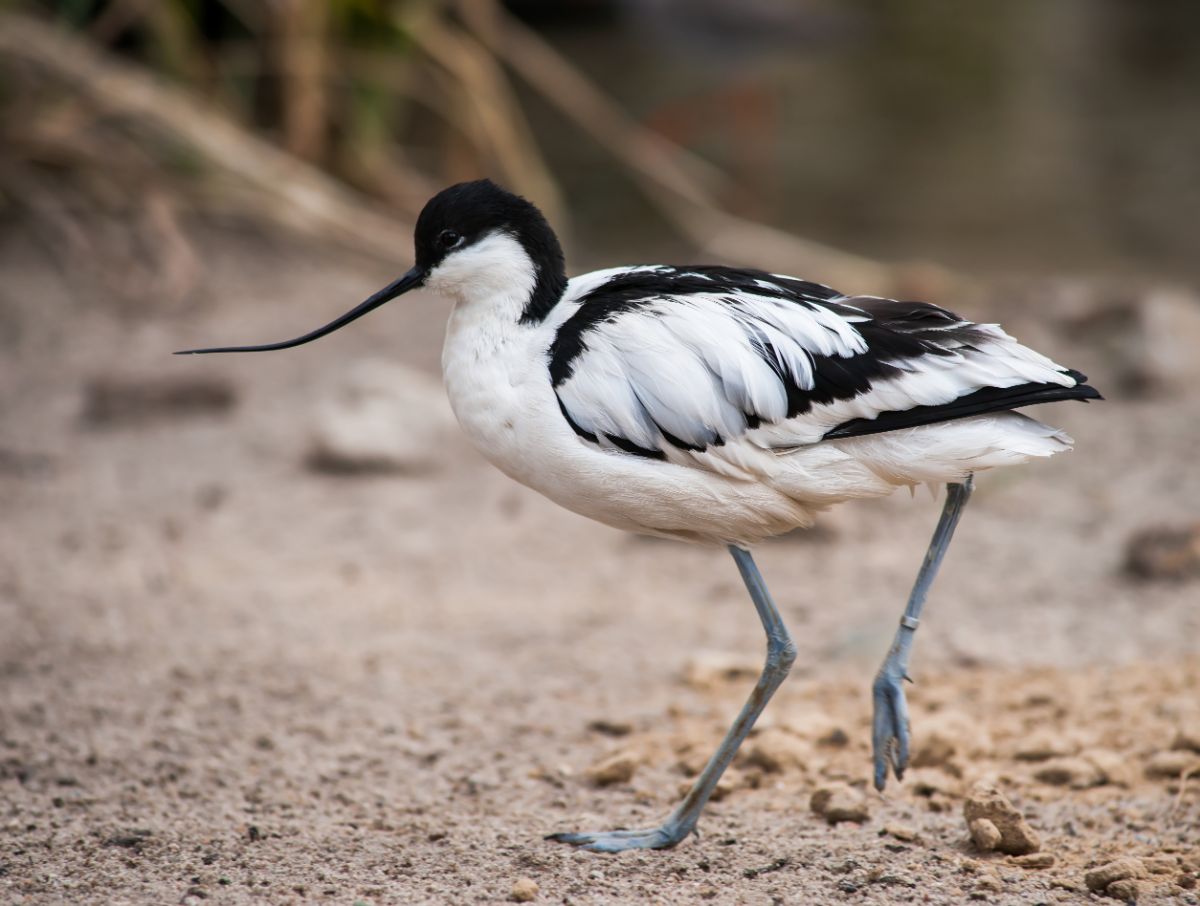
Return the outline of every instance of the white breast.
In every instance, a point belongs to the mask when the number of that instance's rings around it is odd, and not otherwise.
[[[450,318],[443,350],[444,380],[451,406],[466,435],[477,449],[504,473],[570,510],[619,529],[701,541],[753,541],[811,521],[811,510],[771,488],[755,482],[733,481],[712,473],[606,450],[581,440],[562,416],[548,376],[547,351],[560,318],[538,325],[519,324],[517,319],[496,318],[485,305],[458,302]]]

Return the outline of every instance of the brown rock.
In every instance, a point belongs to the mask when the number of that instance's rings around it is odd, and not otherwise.
[[[990,753],[992,746],[991,737],[979,722],[961,713],[935,714],[922,722],[919,735],[914,737],[911,763],[913,767],[944,767],[958,759]]]
[[[846,784],[838,783],[824,786],[814,791],[810,800],[810,809],[831,824],[847,821],[860,823],[868,820],[870,814],[867,799],[861,792]]]
[[[756,766],[769,773],[777,773],[804,769],[810,760],[812,752],[808,744],[786,730],[779,728],[768,728],[753,736],[747,745],[743,759],[747,765]]]
[[[974,890],[985,893],[1001,893],[1004,889],[1003,882],[997,877],[991,874],[980,877],[973,886]]]
[[[986,818],[977,818],[968,822],[968,828],[973,844],[982,852],[992,852],[999,846],[1002,840],[1002,835],[994,823]]]
[[[938,794],[953,797],[958,797],[962,795],[962,783],[957,779],[939,769],[913,769],[906,774],[905,781],[909,784],[916,795],[930,797]]]
[[[1132,767],[1124,756],[1112,749],[1094,749],[1084,753],[1082,757],[1092,764],[1100,774],[1103,783],[1124,787],[1130,786],[1134,779]]]
[[[1053,854],[1046,852],[1036,852],[1018,856],[1013,856],[1011,860],[1012,864],[1028,869],[1043,869],[1052,867],[1056,862],[1056,858]]]
[[[598,718],[590,721],[587,725],[587,730],[609,736],[620,737],[629,735],[634,730],[631,722],[620,720],[613,720],[605,718]]]
[[[742,655],[728,652],[709,651],[700,653],[689,659],[684,670],[684,681],[689,685],[701,689],[710,690],[731,682],[757,679],[763,664],[751,660]]]
[[[1161,854],[1141,858],[1142,863],[1150,874],[1169,874],[1173,873],[1178,869],[1179,863],[1177,859],[1173,856],[1165,854]]]
[[[1073,740],[1066,738],[1062,734],[1046,731],[1042,731],[1029,736],[1019,745],[1014,754],[1015,759],[1026,761],[1044,761],[1058,757],[1075,755],[1079,750],[1078,744]]]
[[[1112,883],[1127,879],[1138,879],[1147,877],[1146,866],[1137,858],[1123,858],[1100,866],[1086,873],[1084,879],[1085,883],[1089,890],[1097,892],[1106,890]]]
[[[539,892],[539,885],[533,880],[527,877],[523,877],[516,880],[512,885],[510,893],[510,900],[517,902],[529,902],[534,900],[537,896]]]
[[[585,776],[590,783],[600,787],[630,782],[638,765],[638,760],[631,752],[621,751],[608,756],[590,767],[585,771]]]
[[[1137,532],[1127,541],[1125,568],[1127,573],[1137,579],[1150,580],[1182,581],[1200,576],[1200,524],[1182,527],[1151,527]]]
[[[744,789],[758,787],[762,776],[759,771],[743,772],[734,767],[730,767],[722,775],[712,793],[709,801],[718,802],[724,799],[733,792]],[[680,798],[685,797],[690,791],[694,781],[686,780],[679,785],[678,794]]]
[[[884,833],[891,836],[896,839],[905,842],[911,842],[916,841],[919,837],[918,831],[906,825],[896,824],[887,824],[884,829]]]
[[[1137,902],[1143,891],[1143,885],[1138,881],[1131,878],[1117,880],[1104,889],[1105,895],[1126,902]]]
[[[1057,757],[1049,760],[1034,772],[1034,778],[1043,783],[1060,786],[1069,786],[1074,789],[1083,789],[1103,784],[1105,778],[1101,771],[1088,759],[1076,757]]]
[[[82,419],[87,426],[104,428],[141,426],[149,423],[221,414],[231,409],[236,401],[236,390],[227,380],[210,377],[165,377],[157,375],[152,378],[128,376],[98,378],[85,385]]]
[[[1185,773],[1195,773],[1200,772],[1200,758],[1194,753],[1186,749],[1173,749],[1155,753],[1145,765],[1144,772],[1146,777],[1152,779],[1177,779]]]
[[[436,469],[445,462],[447,436],[455,429],[454,419],[439,381],[415,369],[388,360],[366,359],[338,367],[326,375],[309,417],[310,433],[307,463],[314,471],[346,475],[396,471]]]
[[[974,824],[981,819],[991,822],[1000,835],[1000,840],[996,842],[994,849],[1012,855],[1020,855],[1040,850],[1040,838],[1010,801],[990,781],[981,781],[973,787],[964,804],[963,814],[968,826],[972,831],[972,839],[975,839]]]
[[[1200,754],[1200,719],[1191,723],[1182,725],[1178,729],[1171,746],[1172,750],[1186,750]]]

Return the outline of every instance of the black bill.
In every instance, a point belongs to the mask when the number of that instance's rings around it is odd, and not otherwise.
[[[305,344],[329,334],[347,325],[378,307],[404,293],[421,285],[427,275],[423,269],[415,266],[397,280],[385,287],[345,314],[324,326],[294,339],[262,345],[220,347],[184,350],[179,351],[174,354],[196,354],[269,351],[285,349]]]

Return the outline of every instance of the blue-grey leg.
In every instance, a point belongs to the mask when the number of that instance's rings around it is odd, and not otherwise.
[[[946,502],[908,601],[893,643],[873,683],[873,722],[874,786],[882,792],[886,784],[889,766],[900,780],[908,764],[910,749],[909,713],[902,682],[909,679],[908,668],[913,640],[924,602],[973,488],[973,475],[968,475],[964,482],[948,484]]]
[[[547,839],[568,843],[596,852],[618,852],[630,849],[657,849],[673,847],[693,832],[703,809],[722,775],[769,700],[785,679],[796,657],[796,649],[759,571],[747,550],[730,544],[730,550],[752,599],[767,636],[767,653],[763,670],[750,696],[714,754],[683,800],[660,826],[647,829],[586,833],[560,833],[549,835]]]

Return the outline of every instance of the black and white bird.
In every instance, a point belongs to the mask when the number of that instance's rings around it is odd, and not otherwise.
[[[442,358],[446,390],[457,419],[475,446],[504,473],[573,511],[619,529],[688,541],[724,545],[732,553],[767,635],[765,667],[744,708],[682,803],[658,826],[644,829],[555,834],[550,838],[597,851],[672,847],[691,834],[716,783],[795,659],[795,647],[749,551],[761,539],[812,524],[818,511],[845,500],[885,496],[900,487],[947,484],[947,500],[894,641],[873,684],[874,785],[883,789],[889,769],[900,779],[909,757],[908,712],[902,685],[924,599],[971,491],[973,473],[1070,450],[1068,435],[1014,410],[1036,403],[1101,398],[1083,376],[1020,344],[996,325],[972,323],[934,304],[845,295],[818,283],[755,270],[712,266],[630,266],[597,271],[568,280],[557,236],[534,205],[485,180],[450,186],[427,203],[415,226],[415,265],[403,276],[327,326],[287,342],[188,351],[201,353],[280,350],[321,338],[407,291],[422,287],[453,300]]]

